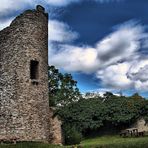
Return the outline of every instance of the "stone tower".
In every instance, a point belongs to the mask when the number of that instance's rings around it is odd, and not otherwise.
[[[38,5],[35,10],[28,10],[23,13],[17,17],[13,20],[10,26],[0,31],[0,139],[5,139],[9,140],[15,137],[22,141],[41,141],[45,142],[49,140],[49,113],[48,90],[48,71],[47,67],[48,61],[48,15],[45,11],[43,7]]]

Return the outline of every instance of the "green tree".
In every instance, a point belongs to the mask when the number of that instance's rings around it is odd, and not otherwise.
[[[148,100],[145,100],[145,104],[143,110],[143,116],[147,124],[148,124]]]
[[[144,100],[144,98],[137,93],[134,93],[130,98],[134,99],[135,100]]]
[[[63,121],[63,124],[67,125],[68,124],[72,127],[76,127],[78,131],[85,133],[88,130],[95,130],[108,124],[120,127],[120,125],[126,125],[124,126],[131,124],[137,119],[140,117],[144,116],[146,119],[147,115],[147,109],[146,100],[144,99],[135,99],[132,97],[109,95],[110,97],[104,101],[102,101],[102,98],[97,96],[98,97],[94,98],[80,99],[79,101],[71,103],[65,107],[61,108],[58,112]],[[106,97],[107,96],[103,97],[106,98]]]
[[[104,95],[105,100],[106,99],[110,99],[110,98],[114,97],[113,93],[111,92],[106,92]]]
[[[71,74],[66,73],[64,74],[60,73],[58,69],[57,70],[54,66],[50,66],[48,67],[48,71],[49,81],[48,79],[49,85],[49,100],[50,106],[58,107],[63,106],[65,106],[72,102],[78,101],[81,97],[81,95],[77,86],[77,82],[74,80],[73,79]]]

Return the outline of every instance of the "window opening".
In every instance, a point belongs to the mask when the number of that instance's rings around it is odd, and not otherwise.
[[[37,80],[39,76],[39,62],[34,60],[31,60],[30,67],[30,79],[35,80]]]

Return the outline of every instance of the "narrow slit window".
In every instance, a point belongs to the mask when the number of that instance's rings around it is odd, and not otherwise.
[[[37,78],[38,80],[39,74],[39,62],[34,60],[31,60],[30,67],[30,79],[36,80]]]

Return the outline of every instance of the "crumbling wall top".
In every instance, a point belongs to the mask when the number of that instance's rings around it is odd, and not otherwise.
[[[42,6],[41,5],[37,5],[36,8],[36,10],[40,12],[45,13],[45,8]]]
[[[39,5],[38,6],[37,4],[36,9],[31,10],[27,10],[25,11],[14,19],[10,25],[10,26],[14,25],[12,26],[16,25],[16,28],[18,24],[20,27],[21,23],[26,23],[24,22],[28,23],[28,21],[24,19],[32,20],[33,22],[33,20],[37,21],[37,20],[42,18],[43,19],[49,20],[48,19],[48,13],[45,12],[45,8],[43,6]],[[45,17],[42,17],[43,16]]]

